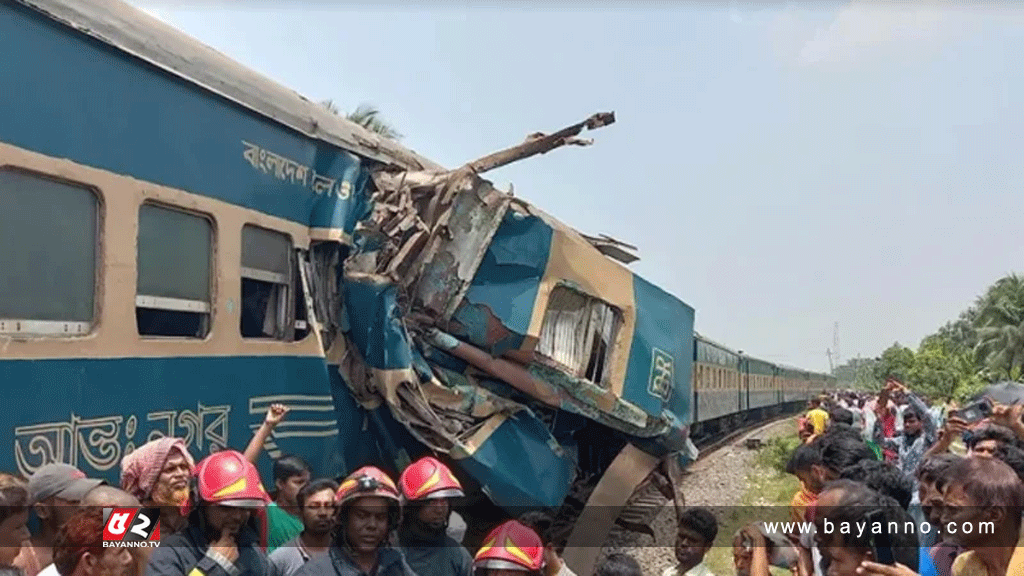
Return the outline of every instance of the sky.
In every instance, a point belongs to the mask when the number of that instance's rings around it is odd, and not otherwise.
[[[564,148],[489,173],[485,176],[587,234],[604,233],[639,247],[640,260],[630,268],[695,308],[697,331],[760,359],[825,371],[837,321],[841,359],[876,355],[895,342],[916,347],[922,338],[955,317],[997,278],[1022,268],[1024,253],[1020,221],[1024,118],[1011,101],[1021,102],[1024,6],[980,2],[957,8],[955,2],[718,2],[594,0],[576,1],[362,3],[347,1],[256,0],[172,2],[128,0],[201,41],[312,100],[331,99],[346,111],[370,102],[404,135],[404,145],[450,168],[520,142],[530,133],[554,131],[602,111],[615,111],[616,124],[580,135],[595,140],[594,146]]]

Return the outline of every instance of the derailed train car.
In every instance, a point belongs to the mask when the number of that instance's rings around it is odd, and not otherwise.
[[[691,386],[695,353],[692,307],[630,272],[622,245],[583,235],[478,176],[497,166],[570,143],[578,133],[613,121],[605,114],[450,171],[340,118],[119,1],[2,0],[0,12],[0,240],[7,249],[0,256],[0,372],[12,406],[0,419],[5,436],[0,468],[26,474],[57,460],[114,481],[120,459],[137,445],[163,435],[182,436],[197,455],[245,444],[271,402],[287,402],[293,411],[266,446],[271,456],[293,452],[311,461],[318,475],[337,476],[370,462],[395,472],[427,451],[447,458],[478,499],[470,509],[579,508],[591,504],[566,556],[578,573],[587,573],[598,542],[639,487],[656,484],[680,503],[671,485],[695,454],[689,427],[700,419],[701,386]],[[810,388],[785,388],[769,364],[728,352],[737,363],[733,378],[718,396],[715,424],[734,420],[769,401],[799,402]]]

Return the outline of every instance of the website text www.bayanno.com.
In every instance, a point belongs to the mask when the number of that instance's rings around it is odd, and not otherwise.
[[[821,527],[824,534],[846,534],[860,537],[865,535],[907,533],[926,534],[936,530],[932,524],[925,522],[919,524],[911,521],[899,522],[862,521],[858,522],[834,522],[823,518]],[[814,524],[810,522],[766,522],[764,526],[767,533],[772,534],[784,534],[811,533],[815,532]],[[981,534],[995,534],[995,522],[984,522],[959,524],[955,522],[951,522],[944,526],[946,534],[970,533]]]

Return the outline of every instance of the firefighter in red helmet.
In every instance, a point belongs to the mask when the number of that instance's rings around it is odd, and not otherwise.
[[[332,547],[327,554],[311,559],[296,572],[294,576],[367,576],[417,576],[408,565],[400,551],[389,545],[389,536],[397,526],[400,515],[400,504],[399,491],[391,478],[377,467],[367,466],[355,471],[341,482],[336,493],[336,503],[338,507],[338,522]]]
[[[517,521],[511,520],[496,527],[485,539],[474,560],[474,567],[478,576],[541,576],[544,568],[544,545],[536,532]]]
[[[403,509],[399,540],[408,563],[418,576],[472,576],[472,557],[463,546],[447,535],[448,519],[451,511],[449,502],[451,498],[464,496],[461,485],[446,465],[432,457],[425,457],[408,466],[403,472],[399,480]]]
[[[233,450],[224,450],[208,456],[197,465],[193,476],[189,499],[182,507],[182,514],[189,522],[183,531],[164,538],[150,557],[146,576],[271,576],[273,572],[263,548],[265,521],[263,510],[270,499],[261,482],[258,471],[241,453]]]

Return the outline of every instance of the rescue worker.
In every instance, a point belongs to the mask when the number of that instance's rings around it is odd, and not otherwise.
[[[541,576],[544,568],[544,547],[540,537],[531,529],[517,521],[511,520],[497,526],[485,539],[483,545],[477,553],[474,562],[475,576]]]
[[[162,539],[161,544],[150,556],[147,576],[269,576],[275,574],[262,548],[266,525],[264,509],[270,499],[260,480],[258,470],[240,453],[233,450],[225,450],[210,455],[198,464],[191,482],[190,498],[181,512],[189,522],[183,531]]]
[[[397,526],[400,514],[400,501],[399,492],[393,481],[382,471],[376,467],[366,466],[355,471],[342,481],[335,496],[339,512],[337,528],[333,544],[327,554],[310,559],[296,572],[294,576],[417,576],[408,565],[400,551],[388,545],[388,536]]]
[[[471,576],[473,560],[467,550],[447,534],[451,498],[464,496],[461,485],[446,465],[434,458],[428,456],[416,461],[405,469],[399,479],[403,511],[399,537],[399,541],[408,563],[418,576]]]

